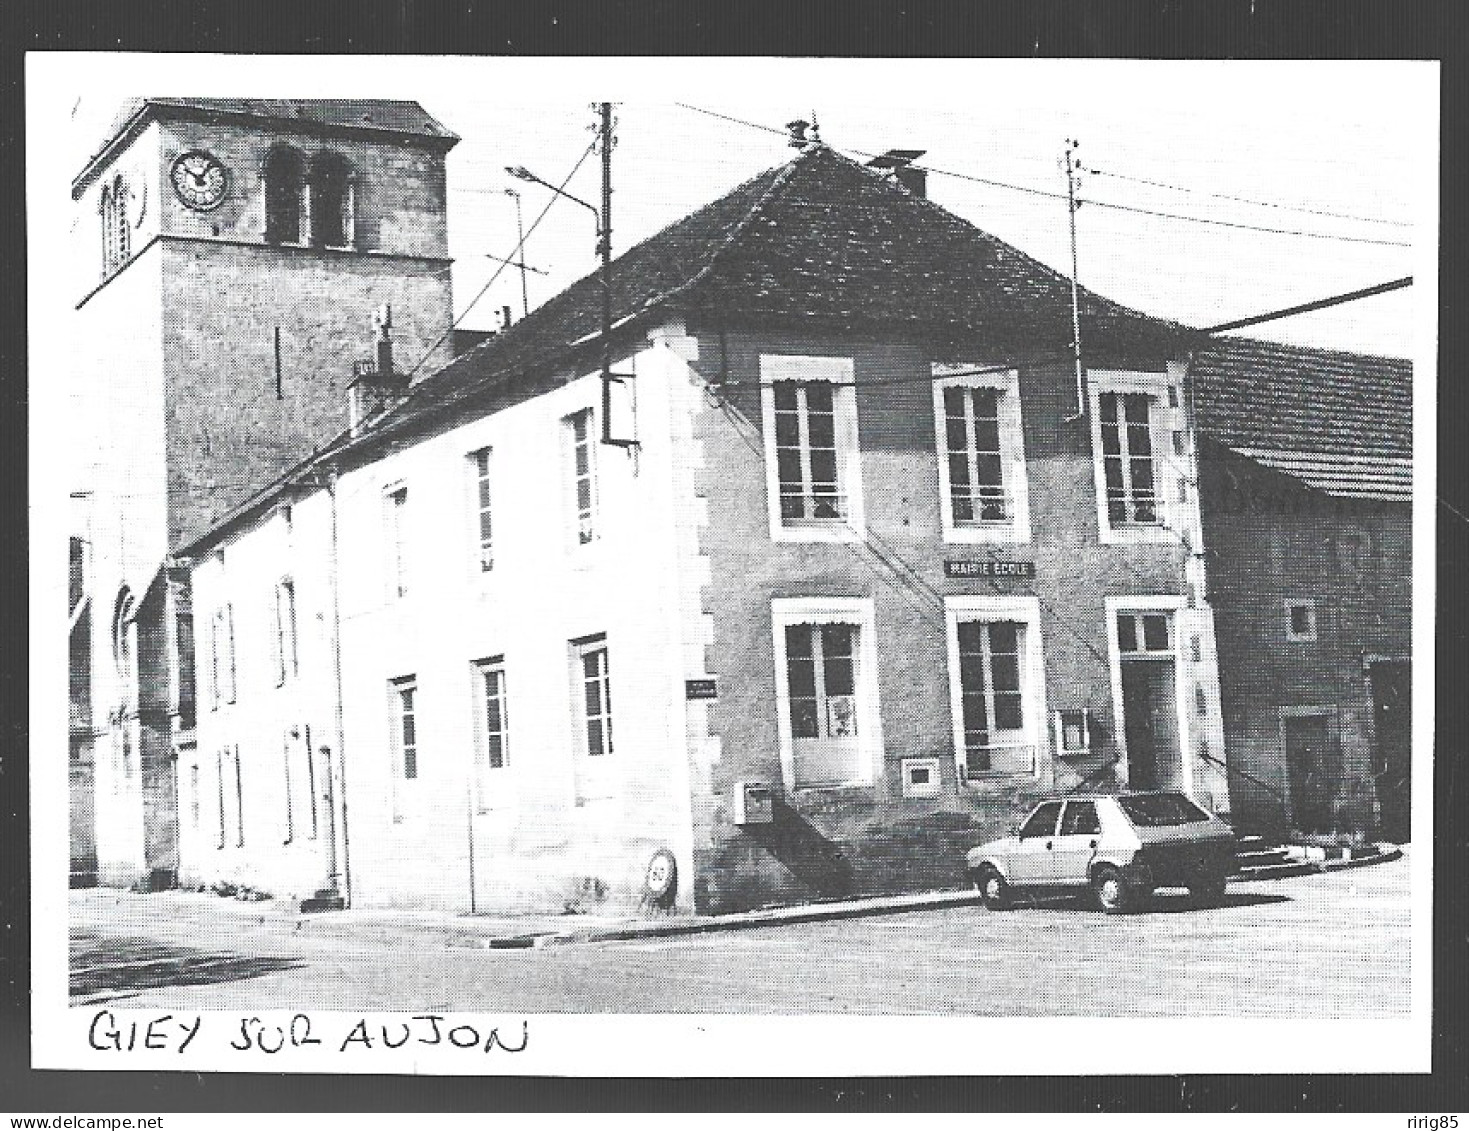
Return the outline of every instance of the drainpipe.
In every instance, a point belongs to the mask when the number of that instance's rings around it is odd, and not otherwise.
[[[332,605],[331,645],[335,696],[334,721],[339,787],[338,792],[341,816],[340,867],[343,899],[346,906],[351,907],[351,880],[348,823],[348,808],[345,772],[343,689],[339,574],[337,469],[333,467],[329,471],[326,486],[330,502],[330,526],[329,583]]]

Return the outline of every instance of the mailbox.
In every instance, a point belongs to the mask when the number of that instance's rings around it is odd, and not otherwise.
[[[736,781],[733,786],[733,802],[732,823],[738,826],[773,823],[773,793],[770,786],[764,783],[749,781]]]

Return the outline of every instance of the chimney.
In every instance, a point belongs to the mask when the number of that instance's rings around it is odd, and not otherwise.
[[[878,170],[885,178],[892,180],[917,197],[926,198],[926,170],[911,164],[925,154],[925,150],[891,149],[867,162],[868,167]]]
[[[375,341],[375,357],[360,359],[354,366],[354,376],[348,386],[350,431],[353,436],[358,435],[375,420],[401,401],[407,392],[407,378],[394,370],[391,334],[391,306],[384,304],[373,313],[372,324]]]
[[[510,305],[503,305],[498,312],[498,317],[499,323],[498,332],[502,333],[510,328],[513,323],[513,317]]]

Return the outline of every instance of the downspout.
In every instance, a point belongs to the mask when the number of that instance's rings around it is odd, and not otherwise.
[[[334,721],[342,834],[340,842],[342,893],[345,906],[351,907],[351,880],[348,823],[348,807],[345,774],[343,687],[339,572],[337,471],[334,467],[329,470],[326,486],[330,502],[330,528],[329,583],[332,605],[331,645],[335,694]]]

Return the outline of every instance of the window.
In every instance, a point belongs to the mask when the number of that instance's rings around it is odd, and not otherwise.
[[[1029,519],[1017,373],[974,373],[966,371],[985,368],[978,365],[933,365],[936,431],[940,448],[941,505],[945,539],[953,542],[1028,541]]]
[[[126,713],[136,712],[138,705],[137,639],[136,605],[129,590],[125,588],[120,592],[115,605],[113,628],[113,651],[122,707]]]
[[[1165,396],[1170,378],[1162,373],[1092,371],[1090,402],[1094,471],[1098,495],[1098,520],[1103,543],[1169,541],[1178,536],[1168,529],[1171,493],[1185,499],[1188,481],[1176,472],[1169,438],[1181,410],[1169,408]]]
[[[298,673],[295,600],[293,583],[289,578],[278,581],[274,591],[273,614],[273,641],[276,664],[276,681],[279,686]]]
[[[766,355],[760,359],[768,490],[771,500],[771,534],[777,540],[859,540],[863,521],[855,393],[852,359]]]
[[[103,187],[99,204],[103,242],[103,278],[108,277],[125,265],[130,255],[130,227],[127,216],[128,187],[120,175],[109,185]]]
[[[418,779],[419,771],[416,717],[417,710],[415,677],[410,676],[393,680],[390,687],[394,713],[394,738],[396,746],[396,762],[397,776],[404,781],[412,781]]]
[[[598,484],[592,410],[586,409],[566,417],[564,423],[570,472],[571,506],[574,517],[575,545],[588,545],[597,538]]]
[[[1066,805],[1059,832],[1060,836],[1077,835],[1094,835],[1101,833],[1101,825],[1095,801],[1070,801]]]
[[[219,787],[221,819],[220,826],[220,847],[224,848],[227,840],[227,829],[232,828],[234,845],[242,848],[245,842],[243,827],[243,794],[242,771],[239,747],[224,749],[220,755],[220,783]]]
[[[293,792],[291,767],[293,752],[293,739],[289,729],[285,734],[282,747],[283,763],[285,834],[284,843],[290,844],[294,838]]]
[[[1124,654],[1153,654],[1166,655],[1172,653],[1171,630],[1171,616],[1166,612],[1144,612],[1122,611],[1117,614],[1118,650]]]
[[[1287,617],[1287,640],[1294,642],[1310,642],[1317,640],[1317,621],[1314,601],[1291,601],[1286,603]]]
[[[1040,805],[1023,824],[1018,835],[1023,838],[1032,837],[1050,836],[1054,834],[1062,802],[1048,802]]]
[[[946,598],[951,697],[956,762],[961,782],[1005,775],[1033,775],[1037,769],[1037,749],[1044,717],[1044,670],[1040,644],[1038,599],[1031,597],[959,596]]]
[[[216,754],[217,809],[219,819],[217,849],[223,850],[227,842],[226,775],[226,764],[229,756],[226,750],[220,749]]]
[[[494,563],[492,508],[492,484],[491,480],[492,452],[488,447],[471,453],[470,460],[473,493],[478,569],[483,573],[492,571]]]
[[[215,609],[213,631],[211,643],[211,667],[214,704],[216,708],[220,702],[231,703],[235,702],[235,657],[232,603],[225,603]]]
[[[1154,469],[1151,416],[1155,398],[1147,394],[1104,392],[1100,398],[1102,451],[1108,520],[1113,525],[1159,523],[1158,496]]]
[[[408,493],[406,485],[386,490],[384,497],[386,562],[388,594],[390,598],[402,598],[408,593],[406,531],[406,520]]]
[[[263,173],[265,197],[265,239],[271,243],[302,243],[303,213],[306,209],[304,160],[298,151],[286,146],[279,146],[272,149],[266,160]]]
[[[337,248],[351,248],[355,241],[355,178],[347,162],[336,153],[322,153],[313,161],[310,173],[309,194],[309,217],[311,228],[311,241],[314,245]]]
[[[593,758],[611,755],[613,747],[609,660],[605,636],[597,636],[573,644],[577,667],[576,672],[580,710],[585,726],[584,748],[586,755]]]
[[[506,679],[503,657],[497,656],[476,662],[474,669],[476,700],[478,747],[476,758],[477,804],[480,812],[486,812],[500,799],[498,772],[507,769],[509,762],[509,746]]]
[[[786,780],[794,790],[870,783],[882,747],[877,714],[872,602],[858,598],[823,599],[778,599],[772,603],[782,761]]]

